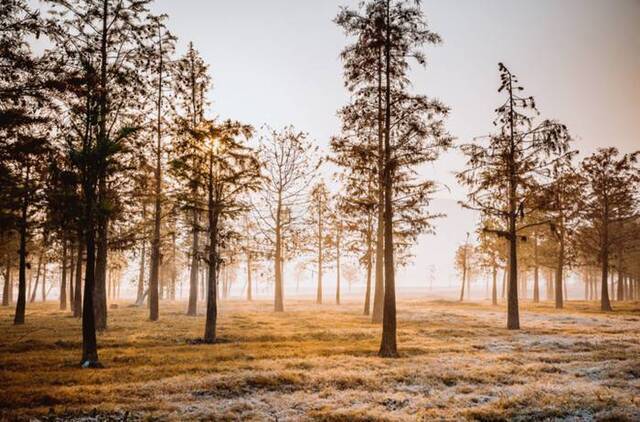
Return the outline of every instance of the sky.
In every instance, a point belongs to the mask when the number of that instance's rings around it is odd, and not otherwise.
[[[625,152],[640,148],[640,0],[424,0],[422,4],[431,28],[442,36],[443,44],[425,49],[429,62],[427,68],[413,68],[411,75],[416,92],[440,99],[452,109],[446,126],[459,144],[491,132],[495,109],[501,100],[497,90],[499,81],[497,63],[502,61],[518,76],[528,95],[534,96],[542,117],[558,119],[568,126],[583,157],[599,147],[613,145]],[[152,10],[169,15],[168,27],[179,38],[177,54],[183,54],[189,41],[193,42],[210,67],[215,87],[210,96],[213,114],[250,123],[258,127],[265,123],[276,128],[291,124],[307,133],[326,152],[330,137],[339,133],[340,124],[335,112],[350,100],[343,86],[340,52],[349,40],[332,21],[341,6],[355,6],[358,1],[336,0],[156,0]],[[477,225],[477,215],[460,207],[457,203],[466,193],[455,181],[454,173],[463,167],[465,161],[457,150],[453,150],[420,171],[424,176],[442,183],[443,187],[432,204],[433,212],[445,212],[449,215],[436,223],[437,235],[422,236],[414,251],[416,257],[413,265],[400,271],[397,284],[400,291],[426,285],[426,268],[435,265],[438,284],[448,286],[456,277],[452,267],[454,250]]]
[[[459,144],[491,131],[495,108],[499,103],[497,62],[504,62],[518,76],[528,95],[534,95],[543,117],[559,119],[568,126],[582,155],[591,153],[598,147],[613,145],[624,151],[640,149],[640,0],[601,1],[597,0],[425,0],[422,5],[431,28],[443,37],[442,45],[427,47],[428,67],[411,70],[415,92],[438,98],[453,109],[446,125]],[[332,21],[341,6],[354,6],[357,1],[331,0],[231,0],[156,0],[154,11],[170,14],[169,27],[179,38],[178,51],[182,53],[191,40],[210,66],[214,84],[211,98],[215,114],[248,122],[258,126],[265,123],[277,128],[291,123],[306,132],[325,150],[331,136],[338,134],[340,125],[335,112],[350,99],[344,88],[339,54],[348,41],[340,29]],[[451,268],[455,247],[464,241],[466,233],[475,231],[478,216],[461,208],[456,201],[464,198],[465,192],[455,181],[454,173],[464,166],[464,158],[454,149],[421,173],[445,185],[432,204],[434,212],[446,212],[448,216],[436,222],[437,235],[423,236],[414,249],[414,265],[400,271],[398,285],[400,291],[426,285],[426,269],[435,265],[438,285],[447,286],[457,277]]]

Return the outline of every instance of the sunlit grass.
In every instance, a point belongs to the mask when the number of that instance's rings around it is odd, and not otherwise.
[[[384,360],[376,357],[381,328],[371,324],[356,302],[338,307],[299,301],[287,303],[287,312],[275,315],[269,302],[224,302],[219,328],[220,344],[208,345],[194,343],[203,333],[204,316],[185,317],[183,304],[162,304],[160,322],[149,323],[147,309],[121,306],[109,313],[109,329],[99,336],[100,358],[107,368],[99,370],[79,370],[81,339],[80,322],[57,310],[54,303],[29,306],[26,326],[12,326],[12,309],[0,308],[0,418],[37,417],[52,413],[67,417],[95,413],[105,416],[144,418],[149,416],[173,420],[195,419],[234,420],[430,420],[436,418],[490,420],[564,418],[626,420],[640,420],[640,303],[617,305],[615,313],[601,314],[594,303],[572,302],[559,312],[551,304],[523,305],[521,331],[511,332],[505,329],[504,308],[481,304],[459,304],[454,302],[405,300],[398,303],[400,359]]]

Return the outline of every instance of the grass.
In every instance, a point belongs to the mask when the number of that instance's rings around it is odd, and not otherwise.
[[[269,302],[224,302],[219,328],[220,344],[209,345],[195,342],[203,333],[204,316],[185,317],[183,304],[161,304],[161,321],[154,323],[147,321],[147,309],[130,308],[124,303],[109,312],[109,330],[99,335],[100,358],[106,369],[79,370],[81,329],[79,321],[56,309],[55,303],[29,305],[26,326],[12,326],[12,309],[0,308],[0,420],[52,420],[96,417],[102,420],[297,420],[340,421],[419,420],[640,420],[640,303],[618,305],[614,313],[600,314],[595,303],[570,302],[565,310],[557,311],[549,304],[523,305],[520,331],[506,331],[504,308],[442,301],[401,300],[398,305],[400,359],[387,360],[376,357],[381,328],[370,323],[357,302],[336,306],[297,301],[287,302],[287,312],[275,315]]]

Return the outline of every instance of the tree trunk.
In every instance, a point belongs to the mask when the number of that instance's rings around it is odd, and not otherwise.
[[[515,126],[513,89],[511,77],[510,75],[509,87],[510,103],[510,148],[508,156],[508,170],[509,174],[508,187],[508,193],[509,207],[508,211],[509,255],[509,269],[507,311],[507,328],[512,330],[520,328],[519,319],[518,288],[517,235],[516,223],[517,213],[517,180],[515,166]]]
[[[146,251],[146,241],[147,235],[146,230],[144,227],[144,223],[146,220],[147,205],[144,200],[142,203],[142,215],[143,227],[142,232],[140,260],[140,265],[138,273],[138,278],[136,300],[136,305],[141,306],[144,301],[143,297],[145,290],[144,286]]]
[[[95,232],[89,227],[86,234],[86,253],[87,257],[86,261],[84,293],[82,315],[82,333],[83,343],[82,366],[93,366],[98,362],[97,343],[96,334],[95,315],[93,307],[95,279]]]
[[[559,240],[558,259],[556,271],[555,288],[555,309],[563,309],[563,284],[564,276],[563,272],[564,262],[565,247],[564,242],[564,236],[562,232]]]
[[[618,255],[617,274],[618,272],[617,299],[619,301],[623,301],[625,296],[624,281],[624,274],[622,270],[623,263],[622,248],[618,251]]]
[[[466,274],[467,270],[466,265],[463,265],[463,274],[461,286],[461,290],[460,297],[459,301],[462,302],[464,301],[465,294],[466,280]]]
[[[383,250],[384,246],[384,193],[383,189],[384,183],[384,121],[382,101],[383,94],[382,83],[382,74],[383,70],[382,55],[382,51],[378,49],[378,85],[377,89],[378,103],[378,146],[377,150],[378,158],[378,192],[376,242],[375,275],[375,284],[373,305],[372,320],[373,323],[381,323],[383,319],[384,281],[384,254]]]
[[[69,242],[67,243],[68,253],[69,270],[68,285],[68,299],[70,307],[71,313],[75,309],[74,294],[74,290],[75,264],[75,259],[73,251],[73,243]]]
[[[162,146],[162,108],[163,66],[163,61],[162,38],[161,27],[158,23],[159,57],[159,73],[158,88],[157,111],[157,122],[156,133],[157,137],[156,154],[155,182],[154,225],[152,244],[151,264],[149,284],[150,290],[149,296],[150,304],[150,321],[157,321],[159,318],[159,304],[158,283],[160,260],[160,237],[161,215],[162,172],[161,166]]]
[[[372,221],[371,214],[369,214],[368,221],[366,241],[367,243],[366,268],[366,285],[364,307],[364,315],[370,315],[370,305],[372,273]]]
[[[601,295],[601,310],[607,312],[612,310],[611,303],[610,303],[608,286],[609,268],[609,249],[608,226],[608,216],[605,216],[605,221],[604,225],[601,257],[601,272],[602,276]]]
[[[107,270],[108,248],[108,220],[103,216],[99,216],[104,213],[98,213],[98,224],[96,252],[95,275],[94,300],[95,324],[97,330],[101,331],[107,329],[107,305],[106,284]],[[106,190],[106,186],[103,181],[103,189]]]
[[[11,254],[10,252],[7,252],[6,263],[5,277],[4,284],[3,295],[2,306],[9,306],[11,303],[10,297],[12,292],[12,288],[11,277],[12,277],[11,270],[12,265]]]
[[[60,295],[60,310],[67,310],[67,270],[67,247],[68,243],[66,239],[62,238],[62,255],[61,272]]]
[[[497,292],[497,266],[494,265],[492,269],[492,305],[494,306],[498,305]]]
[[[341,278],[340,269],[341,271],[340,264],[340,247],[341,227],[339,222],[338,229],[336,239],[336,263],[337,267],[336,271],[337,273],[336,288],[336,304],[340,306],[340,301],[341,297],[340,296]]]
[[[321,210],[322,208],[322,201],[319,197],[318,216],[318,248],[317,252],[318,256],[318,264],[317,293],[316,304],[322,304],[323,299],[322,280],[323,274],[322,269],[323,271],[322,236],[322,218],[323,218]]]
[[[74,303],[73,316],[77,318],[81,317],[83,313],[82,294],[82,272],[83,250],[83,244],[82,239],[83,238],[79,237],[77,249],[75,279]]]
[[[252,301],[253,297],[251,296],[253,295],[252,290],[252,268],[251,251],[250,251],[246,253],[247,267],[247,301]]]
[[[47,272],[47,268],[48,264],[45,256],[45,261],[43,266],[42,285],[41,291],[42,295],[42,303],[46,302],[46,295],[47,297],[46,288]]]
[[[379,355],[383,357],[398,357],[397,351],[395,281],[393,230],[393,183],[394,165],[391,152],[391,98],[390,79],[391,69],[390,10],[390,0],[387,0],[386,11],[386,23],[387,31],[385,45],[386,76],[385,105],[384,184],[384,276],[385,281],[383,319],[383,329]]]
[[[207,304],[204,342],[210,344],[216,342],[217,306],[217,268],[218,264],[217,247],[217,236],[218,214],[217,206],[214,204],[213,171],[213,152],[211,150],[209,160],[208,206],[208,225],[209,237],[208,260],[209,267],[207,289]]]
[[[19,232],[19,273],[18,296],[14,321],[14,325],[22,325],[25,321],[26,297],[26,263],[27,251],[26,246],[27,238],[28,208],[27,199],[23,197],[23,201],[21,209],[21,218]],[[27,167],[27,183],[28,185],[30,171]]]
[[[538,239],[537,234],[534,238],[534,275],[533,298],[533,303],[540,303],[539,275],[539,268],[538,245]]]
[[[36,298],[40,279],[41,273],[42,261],[43,251],[41,248],[41,250],[38,257],[38,262],[36,272],[36,279],[35,284],[32,290],[31,298],[30,299],[30,303],[34,303]]]
[[[283,295],[282,264],[282,242],[281,223],[282,203],[279,195],[278,200],[276,213],[275,242],[275,263],[274,261],[275,271],[274,308],[275,312],[284,312]]]

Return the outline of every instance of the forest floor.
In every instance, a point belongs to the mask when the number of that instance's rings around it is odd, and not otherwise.
[[[109,330],[99,335],[100,357],[105,369],[80,369],[81,322],[56,309],[55,303],[28,305],[27,324],[16,328],[11,324],[13,309],[0,308],[0,420],[36,418],[42,420],[279,420],[360,421],[373,420],[640,420],[640,303],[614,304],[616,312],[600,314],[595,303],[572,302],[559,312],[549,304],[521,306],[521,331],[505,330],[505,309],[481,303],[462,304],[443,301],[400,300],[398,304],[398,338],[400,359],[377,358],[381,327],[371,324],[356,302],[343,305],[315,305],[301,301],[286,302],[287,312],[275,315],[269,302],[224,302],[219,328],[220,344],[206,345],[196,342],[203,332],[204,316],[185,317],[183,304],[162,304],[160,322],[148,322],[146,309],[128,307],[125,302],[109,313]]]

